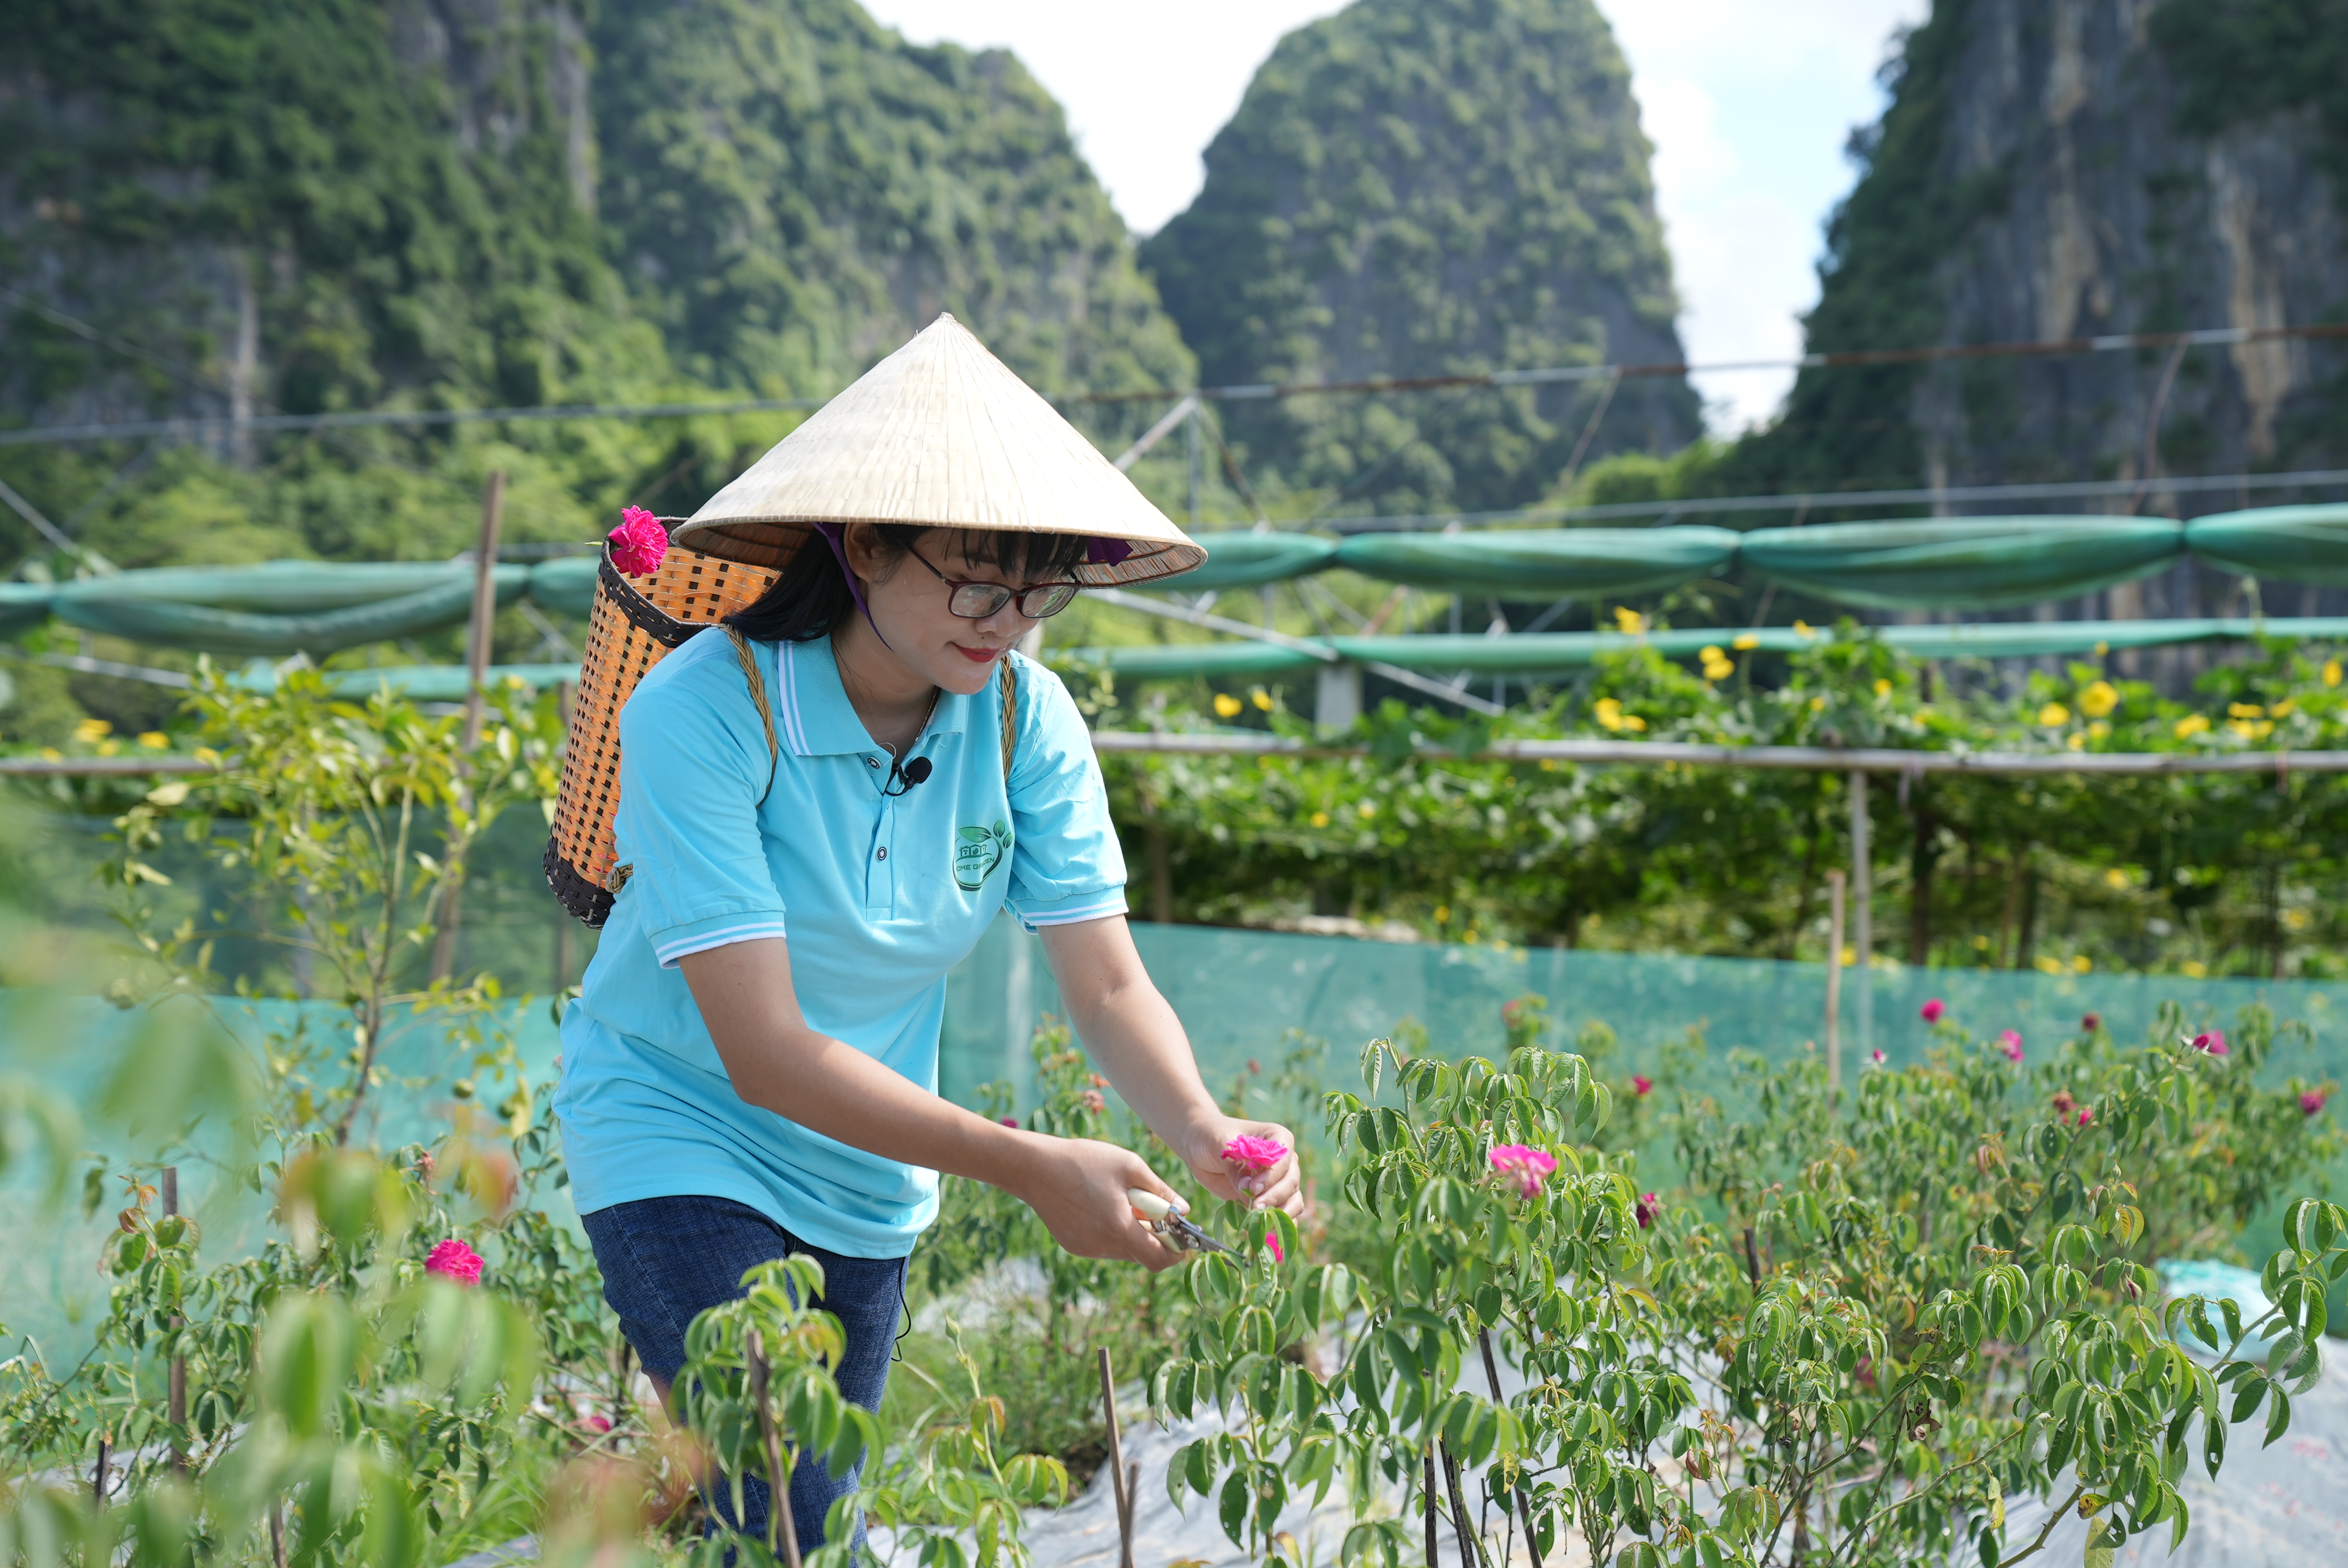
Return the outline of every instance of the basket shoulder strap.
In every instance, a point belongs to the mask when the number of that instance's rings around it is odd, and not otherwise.
[[[747,680],[751,695],[763,727],[771,759],[767,793],[771,792],[779,757],[779,748],[771,706],[763,675],[754,651],[745,635],[731,623],[721,623]]]
[[[1018,682],[1012,654],[1006,651],[1001,664],[1002,690],[1001,750],[1003,773],[1007,791],[1015,751],[1018,696]]]

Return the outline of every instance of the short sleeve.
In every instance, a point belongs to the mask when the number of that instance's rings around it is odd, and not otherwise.
[[[773,764],[746,683],[733,658],[718,660],[689,643],[653,672],[631,696],[621,714],[621,796],[614,821],[618,860],[631,868],[622,897],[643,901],[639,919],[663,968],[674,968],[684,956],[739,941],[786,935],[784,906],[761,842],[757,815]]]
[[[1014,837],[1007,906],[1027,930],[1125,915],[1126,865],[1109,811],[1107,789],[1083,718],[1057,675],[1023,658],[1018,666],[1021,712],[1008,789]]]

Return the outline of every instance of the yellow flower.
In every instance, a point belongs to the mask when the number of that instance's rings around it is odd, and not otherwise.
[[[2079,693],[2078,701],[2081,711],[2092,718],[2102,718],[2112,712],[2119,702],[2119,693],[2109,682],[2098,680],[2086,687]]]
[[[1447,905],[1438,905],[1434,912],[1435,919],[1439,924],[1447,924],[1450,917],[1450,913]]]
[[[38,754],[45,760],[54,762],[62,760],[62,753],[52,747],[42,747]]]
[[[2071,715],[2068,707],[2057,702],[2048,702],[2042,707],[2037,715],[2037,722],[2041,726],[2052,728],[2062,726],[2069,722]]]
[[[1878,697],[1883,697],[1890,694],[1893,683],[1887,678],[1879,678],[1874,682],[1873,691]]]
[[[1644,631],[1647,623],[1644,616],[1625,607],[1616,606],[1612,613],[1619,630],[1624,635],[1636,635]]]
[[[1625,726],[1620,701],[1612,698],[1605,698],[1598,701],[1593,707],[1593,716],[1600,724],[1610,731],[1620,731]]]
[[[140,733],[137,738],[139,745],[148,749],[160,751],[168,749],[170,743],[168,735],[161,732],[150,731]]]
[[[2245,740],[2260,740],[2271,734],[2274,727],[2271,721],[2234,718],[2228,721],[2225,728]]]
[[[2174,735],[2179,739],[2185,739],[2208,732],[2210,726],[2207,718],[2199,714],[2190,714],[2178,721],[2174,727]]]
[[[1812,634],[1813,630],[1805,620],[1797,619],[1792,624],[1792,628],[1798,636],[1807,637]]]
[[[1857,952],[1854,945],[1847,944],[1840,950],[1840,967],[1848,968],[1855,966],[1857,962]]]
[[[1748,651],[1758,648],[1760,641],[1756,633],[1747,632],[1739,635],[1732,641],[1731,648],[1738,651]]]
[[[1328,826],[1331,819],[1326,812],[1321,811],[1315,811],[1310,819],[1311,825],[1316,828],[1324,828]]]
[[[1827,705],[1826,699],[1822,696],[1811,698],[1809,705],[1813,712],[1823,711]]]
[[[2044,973],[2050,975],[2059,975],[2065,972],[2065,967],[2059,959],[2041,954],[2033,959],[2034,968]]]
[[[1358,804],[1356,808],[1358,815],[1365,820],[1375,817],[1378,808],[1375,802],[1364,801]]]
[[[2272,705],[2269,711],[2271,717],[2278,719],[2286,717],[2296,711],[2296,703],[2291,700],[2287,699]]]
[[[118,754],[120,749],[120,743],[111,738],[99,743],[97,751],[101,757],[110,757]]]
[[[2071,963],[2071,968],[2075,972],[2082,974],[2090,972],[2092,968],[2092,961],[2086,955],[2074,955]]]
[[[2111,733],[2111,726],[2106,721],[2098,720],[2089,725],[2086,733],[2093,739],[2100,740],[2107,737]]]
[[[1541,770],[1547,772],[1554,772],[1557,764],[1554,758],[1541,758],[1540,764]]]
[[[2074,732],[2067,737],[2066,743],[2069,750],[2079,751],[2084,750],[2087,737],[2083,733]]]
[[[1270,712],[1273,707],[1272,700],[1265,690],[1260,686],[1251,690],[1250,699],[1260,711]]]
[[[83,719],[76,727],[74,737],[77,741],[86,744],[93,744],[108,736],[111,732],[112,725],[107,721],[94,717]]]
[[[1622,717],[1621,723],[1622,728],[1633,732],[1644,732],[1648,727],[1647,723],[1640,716],[1626,714]]]
[[[2206,978],[2208,973],[2207,964],[2197,960],[2186,960],[2180,966],[2181,972],[2188,978],[2199,979]]]
[[[1978,950],[1985,950],[1989,948],[1990,939],[1985,934],[1976,934],[1972,939],[1972,946]]]
[[[2093,656],[2098,658],[2106,656],[2109,651],[2109,645],[2107,641],[2100,640],[2093,646]]]
[[[1242,704],[1238,698],[1228,693],[1216,693],[1212,703],[1215,713],[1220,717],[1229,719],[1238,716],[1242,710]]]
[[[1703,666],[1703,673],[1707,680],[1717,682],[1725,679],[1734,672],[1735,666],[1717,645],[1707,645],[1699,651],[1699,658]]]
[[[180,804],[188,797],[191,787],[186,781],[175,780],[158,786],[147,794],[145,798],[149,804],[167,808]]]
[[[2265,716],[2265,710],[2261,705],[2240,702],[2229,703],[2228,712],[2230,716],[2236,719],[2258,719]]]
[[[2117,867],[2108,868],[2105,876],[2107,886],[2116,890],[2124,890],[2130,886],[2130,878],[2127,872]]]
[[[2336,688],[2341,684],[2343,671],[2342,662],[2336,659],[2326,661],[2322,670],[2322,679],[2324,686]]]

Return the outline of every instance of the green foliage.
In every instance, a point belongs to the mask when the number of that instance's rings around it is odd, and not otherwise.
[[[1190,358],[1138,270],[1123,226],[1068,136],[1061,109],[1009,54],[911,46],[877,26],[853,0],[738,1],[686,8],[642,0],[602,5],[592,35],[601,62],[596,88],[605,215],[617,255],[679,363],[705,383],[784,394],[827,395],[944,310],[954,313],[1045,393],[1186,385]]]
[[[2178,125],[2188,132],[2207,138],[2247,120],[2300,108],[2313,108],[2324,137],[2320,155],[2348,190],[2348,8],[2338,0],[2164,0],[2148,19],[2149,35],[2178,82]]]
[[[1229,1422],[1176,1455],[1168,1490],[1215,1499],[1227,1534],[1269,1563],[1298,1561],[1273,1524],[1288,1500],[1344,1481],[1357,1512],[1340,1561],[1400,1563],[1417,1533],[1375,1504],[1395,1492],[1484,1562],[1560,1553],[1577,1534],[1591,1561],[1636,1563],[1914,1563],[1972,1551],[1994,1568],[2040,1549],[2006,1532],[2004,1499],[2032,1492],[2086,1512],[2110,1544],[2165,1524],[2172,1545],[2189,1523],[2175,1483],[2194,1454],[2217,1474],[2230,1426],[2267,1408],[2266,1441],[2288,1430],[2290,1396],[2315,1378],[2326,1280],[2348,1272],[2348,1218],[2337,1204],[2298,1203],[2263,1285],[2278,1306],[2252,1322],[2231,1302],[2158,1298],[2153,1249],[2227,1210],[2230,1163],[2247,1155],[2269,1182],[2303,1181],[2339,1140],[2301,1114],[2291,1091],[2250,1083],[2271,1024],[2245,1015],[2240,1060],[2217,1059],[2163,1029],[2136,1052],[2093,1035],[2064,1046],[2024,1094],[2007,1054],[1945,1022],[1931,1064],[1867,1073],[1841,1105],[1829,1103],[1814,1062],[1754,1073],[1761,1094],[1739,1124],[1750,1137],[1717,1157],[1715,1106],[1691,1101],[1677,1119],[1696,1174],[1684,1194],[1639,1194],[1630,1159],[1594,1147],[1611,1097],[1582,1060],[1519,1042],[1501,1067],[1370,1044],[1362,1061],[1368,1096],[1328,1095],[1344,1204],[1374,1215],[1369,1249],[1330,1262],[1258,1245],[1187,1269],[1184,1348],[1158,1373],[1153,1395],[1170,1419],[1220,1407]],[[1519,1373],[1517,1394],[1501,1388],[1501,1359]],[[2262,1365],[2240,1351],[2271,1335]]]
[[[1206,154],[1207,179],[1198,200],[1143,246],[1143,255],[1210,384],[1275,382],[1676,358],[1675,303],[1627,69],[1596,6],[1581,0],[1363,0],[1284,37]],[[1555,386],[1394,398],[1291,400],[1231,410],[1231,431],[1252,462],[1334,509],[1504,506],[1535,499],[1569,459],[1596,395],[1587,388]],[[1695,399],[1684,384],[1644,382],[1621,389],[1601,448],[1675,449],[1697,430]]]
[[[1104,766],[1133,864],[1163,855],[1177,918],[1241,926],[1306,913],[1406,922],[1429,938],[1787,957],[1823,954],[1825,871],[1849,862],[1847,784],[1838,774],[1681,765],[1601,767],[1476,756],[1496,741],[1580,736],[1726,745],[1882,746],[1931,751],[2229,753],[2348,746],[2341,665],[2322,649],[2276,642],[2209,673],[2189,702],[2085,661],[2002,688],[1963,665],[1913,661],[1850,624],[1816,636],[1783,664],[1724,640],[1688,669],[1645,647],[1607,656],[1540,705],[1495,721],[1384,705],[1347,735],[1367,756],[1231,758],[1105,753]],[[1879,782],[1872,796],[1880,951],[1917,963],[2121,967],[2175,972],[2331,975],[2340,931],[2331,915],[2348,866],[2328,849],[2348,833],[2348,780],[2264,771],[2166,777],[1936,777]],[[1282,712],[1267,722],[1302,741],[1309,728]],[[1151,724],[1205,727],[1208,719],[1169,712]]]

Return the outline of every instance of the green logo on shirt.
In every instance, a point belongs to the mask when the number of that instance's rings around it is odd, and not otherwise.
[[[979,890],[1010,848],[1012,838],[1008,826],[999,819],[990,827],[965,825],[958,830],[954,851],[953,871],[957,885],[966,890]]]

